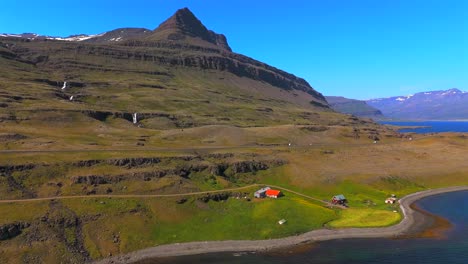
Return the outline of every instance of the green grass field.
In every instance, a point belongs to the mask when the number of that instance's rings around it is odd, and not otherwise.
[[[361,209],[351,209],[343,210],[339,212],[339,219],[332,221],[328,223],[329,226],[334,228],[357,227],[382,227],[392,225],[398,223],[401,219],[401,215],[397,212],[387,210],[383,210],[367,209],[359,208]]]
[[[337,217],[336,211],[326,208],[316,203],[287,192],[285,197],[277,199],[256,199],[249,201],[243,198],[238,199],[232,198],[218,202],[212,201],[205,203],[195,198],[191,198],[183,204],[177,204],[174,199],[88,199],[66,200],[64,204],[83,218],[95,215],[101,215],[98,220],[84,225],[85,243],[87,248],[92,249],[93,257],[103,257],[109,252],[127,252],[146,247],[170,243],[210,240],[245,239],[265,239],[276,238],[303,233],[320,227]],[[118,233],[121,241],[118,245],[106,242]],[[277,224],[280,219],[286,219],[287,223],[283,225]]]

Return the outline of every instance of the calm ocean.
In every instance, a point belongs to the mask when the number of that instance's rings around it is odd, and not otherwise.
[[[422,121],[418,122],[381,122],[379,123],[400,126],[416,126],[424,128],[404,129],[400,130],[400,132],[412,132],[421,134],[425,133],[448,132],[468,132],[468,121]]]
[[[375,264],[396,263],[403,264],[407,263],[436,264],[468,264],[468,191],[449,193],[428,197],[417,202],[420,207],[430,212],[447,218],[454,226],[447,234],[447,239],[438,239],[418,238],[394,240],[390,239],[345,239],[322,242],[318,243],[310,249],[296,254],[284,254],[280,252],[273,254],[248,253],[244,254],[234,253],[221,253],[179,257],[157,260],[145,261],[145,263],[203,264],[225,263],[248,264],[280,264],[293,263],[328,264]]]

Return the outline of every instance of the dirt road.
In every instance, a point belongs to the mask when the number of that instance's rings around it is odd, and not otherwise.
[[[92,198],[125,198],[129,199],[134,198],[146,198],[169,197],[178,197],[200,195],[215,193],[219,193],[237,191],[243,190],[255,187],[268,186],[295,194],[312,200],[317,201],[325,205],[325,206],[341,208],[344,209],[344,207],[310,196],[285,188],[278,186],[271,185],[265,184],[251,184],[251,185],[240,187],[234,188],[230,188],[219,190],[203,191],[186,193],[174,194],[119,194],[85,195],[59,196],[49,197],[32,198],[26,199],[14,199],[0,200],[0,203],[19,203],[28,202],[43,201],[58,200],[69,199]]]

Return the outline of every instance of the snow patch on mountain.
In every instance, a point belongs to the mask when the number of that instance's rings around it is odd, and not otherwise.
[[[110,41],[121,41],[122,39],[122,37],[117,37],[119,38],[112,38],[108,40]]]
[[[369,105],[380,110],[386,116],[390,118],[420,120],[440,120],[463,119],[468,119],[468,92],[453,88],[452,89],[421,92],[413,95],[403,96],[398,96],[374,99],[366,101]]]
[[[39,34],[32,33],[14,34],[2,33],[1,32],[0,37],[10,37],[19,38],[32,39],[30,40],[34,39],[39,38],[44,36],[37,35]]]
[[[52,39],[64,41],[76,41],[78,42],[86,40],[93,38],[99,37],[105,34],[106,33],[100,33],[102,34],[88,35],[85,34],[77,35],[70,36],[66,38],[50,38]]]
[[[82,34],[78,35],[74,35],[67,37],[60,37],[50,36],[40,35],[33,33],[13,34],[2,33],[1,32],[0,37],[8,37],[21,38],[30,40],[41,39],[55,40],[64,41],[76,41],[78,42],[94,38],[99,37],[105,34],[106,33],[91,35]]]
[[[17,34],[0,34],[0,37],[20,37],[18,38],[23,37],[21,35]]]

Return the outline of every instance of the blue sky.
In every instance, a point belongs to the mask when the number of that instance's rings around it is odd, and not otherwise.
[[[341,95],[349,98],[364,99],[410,94],[423,91],[456,88],[468,91],[468,1],[464,0],[320,0],[290,0],[286,1],[240,0],[233,1],[207,0],[134,0],[130,1],[106,0],[38,0],[3,1],[0,13],[0,33],[17,33],[32,32],[45,35],[64,36],[81,33],[95,34],[121,27],[142,27],[153,29],[180,8],[187,7],[210,29],[226,35],[233,51],[243,54],[294,74],[305,79],[317,90],[325,95]]]

